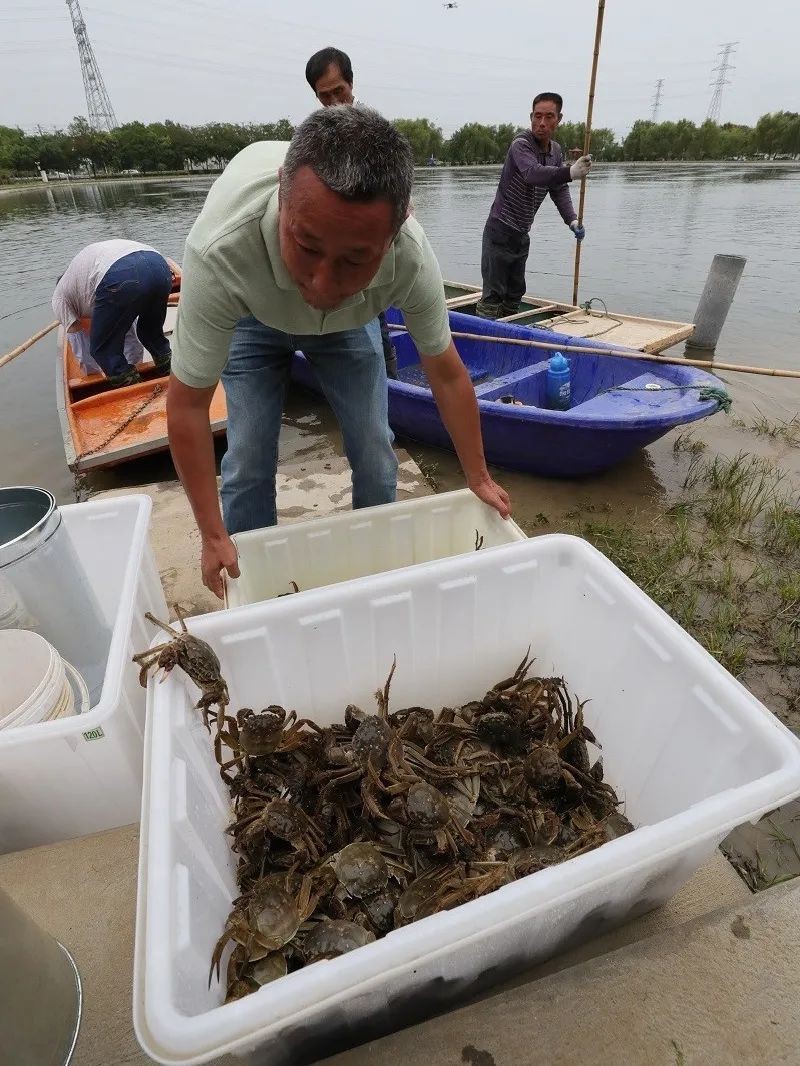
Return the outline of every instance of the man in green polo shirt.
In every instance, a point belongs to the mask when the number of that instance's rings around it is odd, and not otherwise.
[[[508,495],[490,478],[484,459],[478,410],[473,386],[451,340],[440,269],[420,224],[407,216],[413,178],[413,159],[409,145],[387,120],[367,108],[342,106],[316,111],[297,128],[291,143],[263,142],[251,145],[234,158],[212,188],[187,240],[167,402],[170,447],[202,537],[202,569],[205,585],[221,596],[221,570],[238,577],[236,551],[229,534],[276,523],[275,479],[282,409],[293,351],[301,349],[312,364],[338,420],[352,471],[354,508],[382,504],[395,499],[397,466],[387,414],[386,366],[369,332],[382,308],[396,305],[402,310],[443,421],[451,437],[471,490],[505,517],[510,513]],[[221,377],[228,405],[228,449],[222,463],[223,520],[218,506],[209,405]]]

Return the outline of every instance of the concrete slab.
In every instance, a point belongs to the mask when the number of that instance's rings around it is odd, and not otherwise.
[[[94,495],[94,499],[140,492],[148,494],[153,500],[151,540],[167,601],[171,608],[177,602],[187,614],[192,615],[221,609],[222,603],[203,586],[199,571],[200,539],[188,501],[179,480],[167,480],[154,483],[102,491]],[[296,522],[329,515],[350,508],[351,473],[346,459],[331,453],[321,456],[315,453],[312,460],[279,465],[276,486],[279,522]],[[399,463],[397,500],[402,500],[431,494],[431,489],[414,460],[402,449],[396,449]]]
[[[131,997],[138,846],[138,825],[0,857],[0,885],[40,926],[63,942],[74,955],[84,984],[85,1013],[73,1066],[142,1066],[150,1061],[140,1050],[131,1025]],[[661,963],[667,976],[672,972],[671,956],[680,950],[686,922],[718,906],[747,906],[751,895],[723,857],[718,853],[666,906],[529,973],[518,988],[407,1031],[333,1060],[343,1066],[359,1066],[363,1063],[424,1062],[458,1063],[461,1048],[470,1042],[481,1048],[480,1028],[470,1022],[470,1039],[461,1040],[458,1025],[447,1020],[477,1013],[486,1034],[512,1023],[494,1018],[496,1000],[519,995],[521,1018],[528,1018],[540,997],[531,980],[580,959],[658,934],[666,937],[666,947],[661,949]],[[573,1017],[584,1009],[584,993],[572,991],[562,1002],[557,1020],[557,1004],[548,998],[553,1015],[551,1042],[562,1053],[571,1046]],[[496,1063],[532,1062],[526,1053],[530,1045],[522,1041]],[[723,984],[720,976],[727,959],[719,956],[714,979],[708,982],[721,992]],[[771,930],[779,951],[784,930]],[[239,1061],[229,1057],[218,1060],[219,1066],[231,1066]],[[631,999],[634,1007],[640,998],[638,990]],[[583,1061],[593,1063],[599,1060],[583,1055]],[[566,1061],[544,1056],[541,1061]],[[615,1061],[635,1061],[623,1055]],[[648,1009],[658,1014],[657,1004]]]
[[[735,1063],[797,1063],[800,1059],[800,970],[796,964],[800,949],[800,887],[785,886],[754,897],[748,905],[720,910],[680,927],[545,978],[505,992],[327,1060],[327,1066],[366,1066],[396,1062],[408,1066],[453,1066],[458,1062],[481,1066],[517,1066],[523,1064],[614,1066],[623,1063],[671,1066],[728,1066]]]

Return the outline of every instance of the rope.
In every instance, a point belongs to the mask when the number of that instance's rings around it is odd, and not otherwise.
[[[86,472],[80,470],[78,464],[82,460],[101,451],[126,429],[155,399],[165,391],[165,384],[158,383],[148,398],[135,408],[130,415],[111,432],[99,445],[76,456],[75,464],[72,469],[73,477],[73,492],[76,503],[84,502],[89,496]]]
[[[15,309],[16,310],[0,315],[0,322],[6,319],[29,310],[35,309],[49,305],[50,301],[43,301],[30,306]]]
[[[580,339],[589,339],[601,336],[624,324],[624,320],[608,312],[606,303],[601,297],[593,297],[578,306],[586,313],[587,317],[604,318],[611,320],[613,324],[609,325],[602,329],[586,334],[580,335]],[[572,324],[577,324],[578,320],[568,317],[574,312],[568,312],[545,322],[536,323],[538,328],[556,331],[557,325],[566,319]],[[593,311],[591,306],[594,301],[603,304],[603,313]]]
[[[115,439],[160,395],[165,391],[165,385],[157,384],[150,395],[138,406],[134,409],[128,417],[115,427],[113,431],[99,444],[93,448],[82,453],[76,457],[76,462],[102,451]]]
[[[633,387],[621,385],[622,386],[613,386],[597,394],[602,395],[615,391],[645,392],[682,391],[690,389],[699,389],[698,398],[702,401],[716,401],[720,409],[727,413],[732,405],[732,401],[726,390],[720,387],[703,385],[661,386],[657,388],[649,388],[645,386]]]

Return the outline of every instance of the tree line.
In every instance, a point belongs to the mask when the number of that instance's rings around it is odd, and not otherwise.
[[[93,173],[134,171],[152,173],[198,169],[221,170],[241,149],[258,140],[289,140],[294,128],[288,119],[262,124],[211,123],[199,126],[189,126],[170,121],[155,123],[130,122],[110,132],[95,131],[84,117],[76,117],[65,131],[26,133],[19,128],[0,126],[0,179],[36,175],[39,170],[67,173],[83,170]],[[605,161],[718,160],[768,156],[800,157],[800,113],[781,111],[763,115],[752,128],[741,124],[704,122],[700,126],[688,120],[655,123],[639,119],[621,142],[611,129],[601,128],[592,130],[591,152],[596,159]],[[501,163],[519,128],[509,123],[495,126],[468,122],[447,138],[429,118],[395,119],[395,126],[408,138],[418,165],[432,160],[459,165]],[[562,123],[556,137],[564,149],[582,148],[585,133],[583,123]]]

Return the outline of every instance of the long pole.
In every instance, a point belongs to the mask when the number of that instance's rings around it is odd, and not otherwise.
[[[588,155],[590,151],[592,119],[597,71],[605,6],[605,0],[599,0],[597,13],[593,60],[592,64],[583,150],[583,155]],[[581,242],[576,242],[572,301],[573,305],[577,305],[581,250]],[[581,179],[578,214],[578,223],[582,224],[584,213],[586,177]]]
[[[45,327],[33,335],[17,347],[13,349],[0,358],[0,368],[9,363],[17,357],[22,354],[59,325],[59,321],[55,320]]]
[[[669,365],[697,367],[709,371],[737,372],[777,377],[800,379],[800,370],[763,367],[715,361],[687,359],[621,349],[559,344],[535,340],[531,340],[454,331],[452,337],[458,339],[472,340],[499,344],[528,347],[565,353],[604,356]],[[407,327],[393,324],[389,329],[407,332]]]

